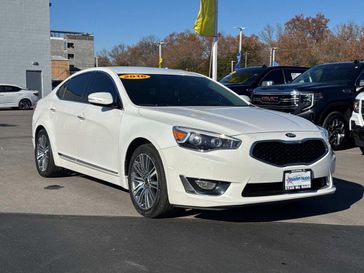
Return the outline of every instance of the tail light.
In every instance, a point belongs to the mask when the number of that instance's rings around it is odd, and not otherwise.
[[[38,96],[39,96],[39,92],[37,91],[33,91],[33,95]]]

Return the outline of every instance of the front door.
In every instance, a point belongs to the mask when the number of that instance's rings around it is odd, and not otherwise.
[[[112,78],[107,74],[103,72],[94,72],[89,86],[87,94],[90,94],[98,92],[109,92],[113,97],[115,105],[109,107],[87,104],[84,109],[84,121],[82,125],[80,137],[82,140],[79,147],[79,159],[90,164],[98,170],[110,174],[117,175],[120,165],[120,155],[119,144],[120,126],[123,115],[123,110],[121,110],[121,102],[117,87],[116,87]]]

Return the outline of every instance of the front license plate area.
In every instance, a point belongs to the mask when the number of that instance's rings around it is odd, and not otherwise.
[[[293,171],[288,171],[284,172],[284,189],[287,191],[302,190],[311,188],[311,170],[291,170]]]

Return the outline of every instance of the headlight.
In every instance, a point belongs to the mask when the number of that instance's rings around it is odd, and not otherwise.
[[[175,139],[179,146],[200,151],[223,150],[236,149],[240,146],[241,142],[240,140],[235,138],[212,132],[195,129],[175,126],[173,129],[173,134]]]
[[[301,92],[300,95],[300,103],[302,110],[307,110],[314,106],[316,102],[320,99],[322,99],[322,94],[320,93],[307,93]]]
[[[324,128],[319,126],[317,126],[320,131],[323,138],[329,143],[329,135],[328,131]]]
[[[360,107],[360,101],[359,100],[355,100],[353,104],[353,111],[357,113],[359,113]]]

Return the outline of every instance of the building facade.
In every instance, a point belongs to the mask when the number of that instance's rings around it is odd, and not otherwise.
[[[61,57],[69,60],[70,72],[71,74],[80,70],[90,68],[95,66],[94,49],[94,37],[91,33],[86,33],[66,31],[61,31],[51,30],[51,54],[53,59]]]
[[[39,90],[43,97],[51,91],[51,63],[49,33],[50,33],[50,7],[49,0],[34,0],[30,1],[18,0],[0,0],[0,59],[1,63],[0,70],[0,83],[14,84],[32,89]]]

